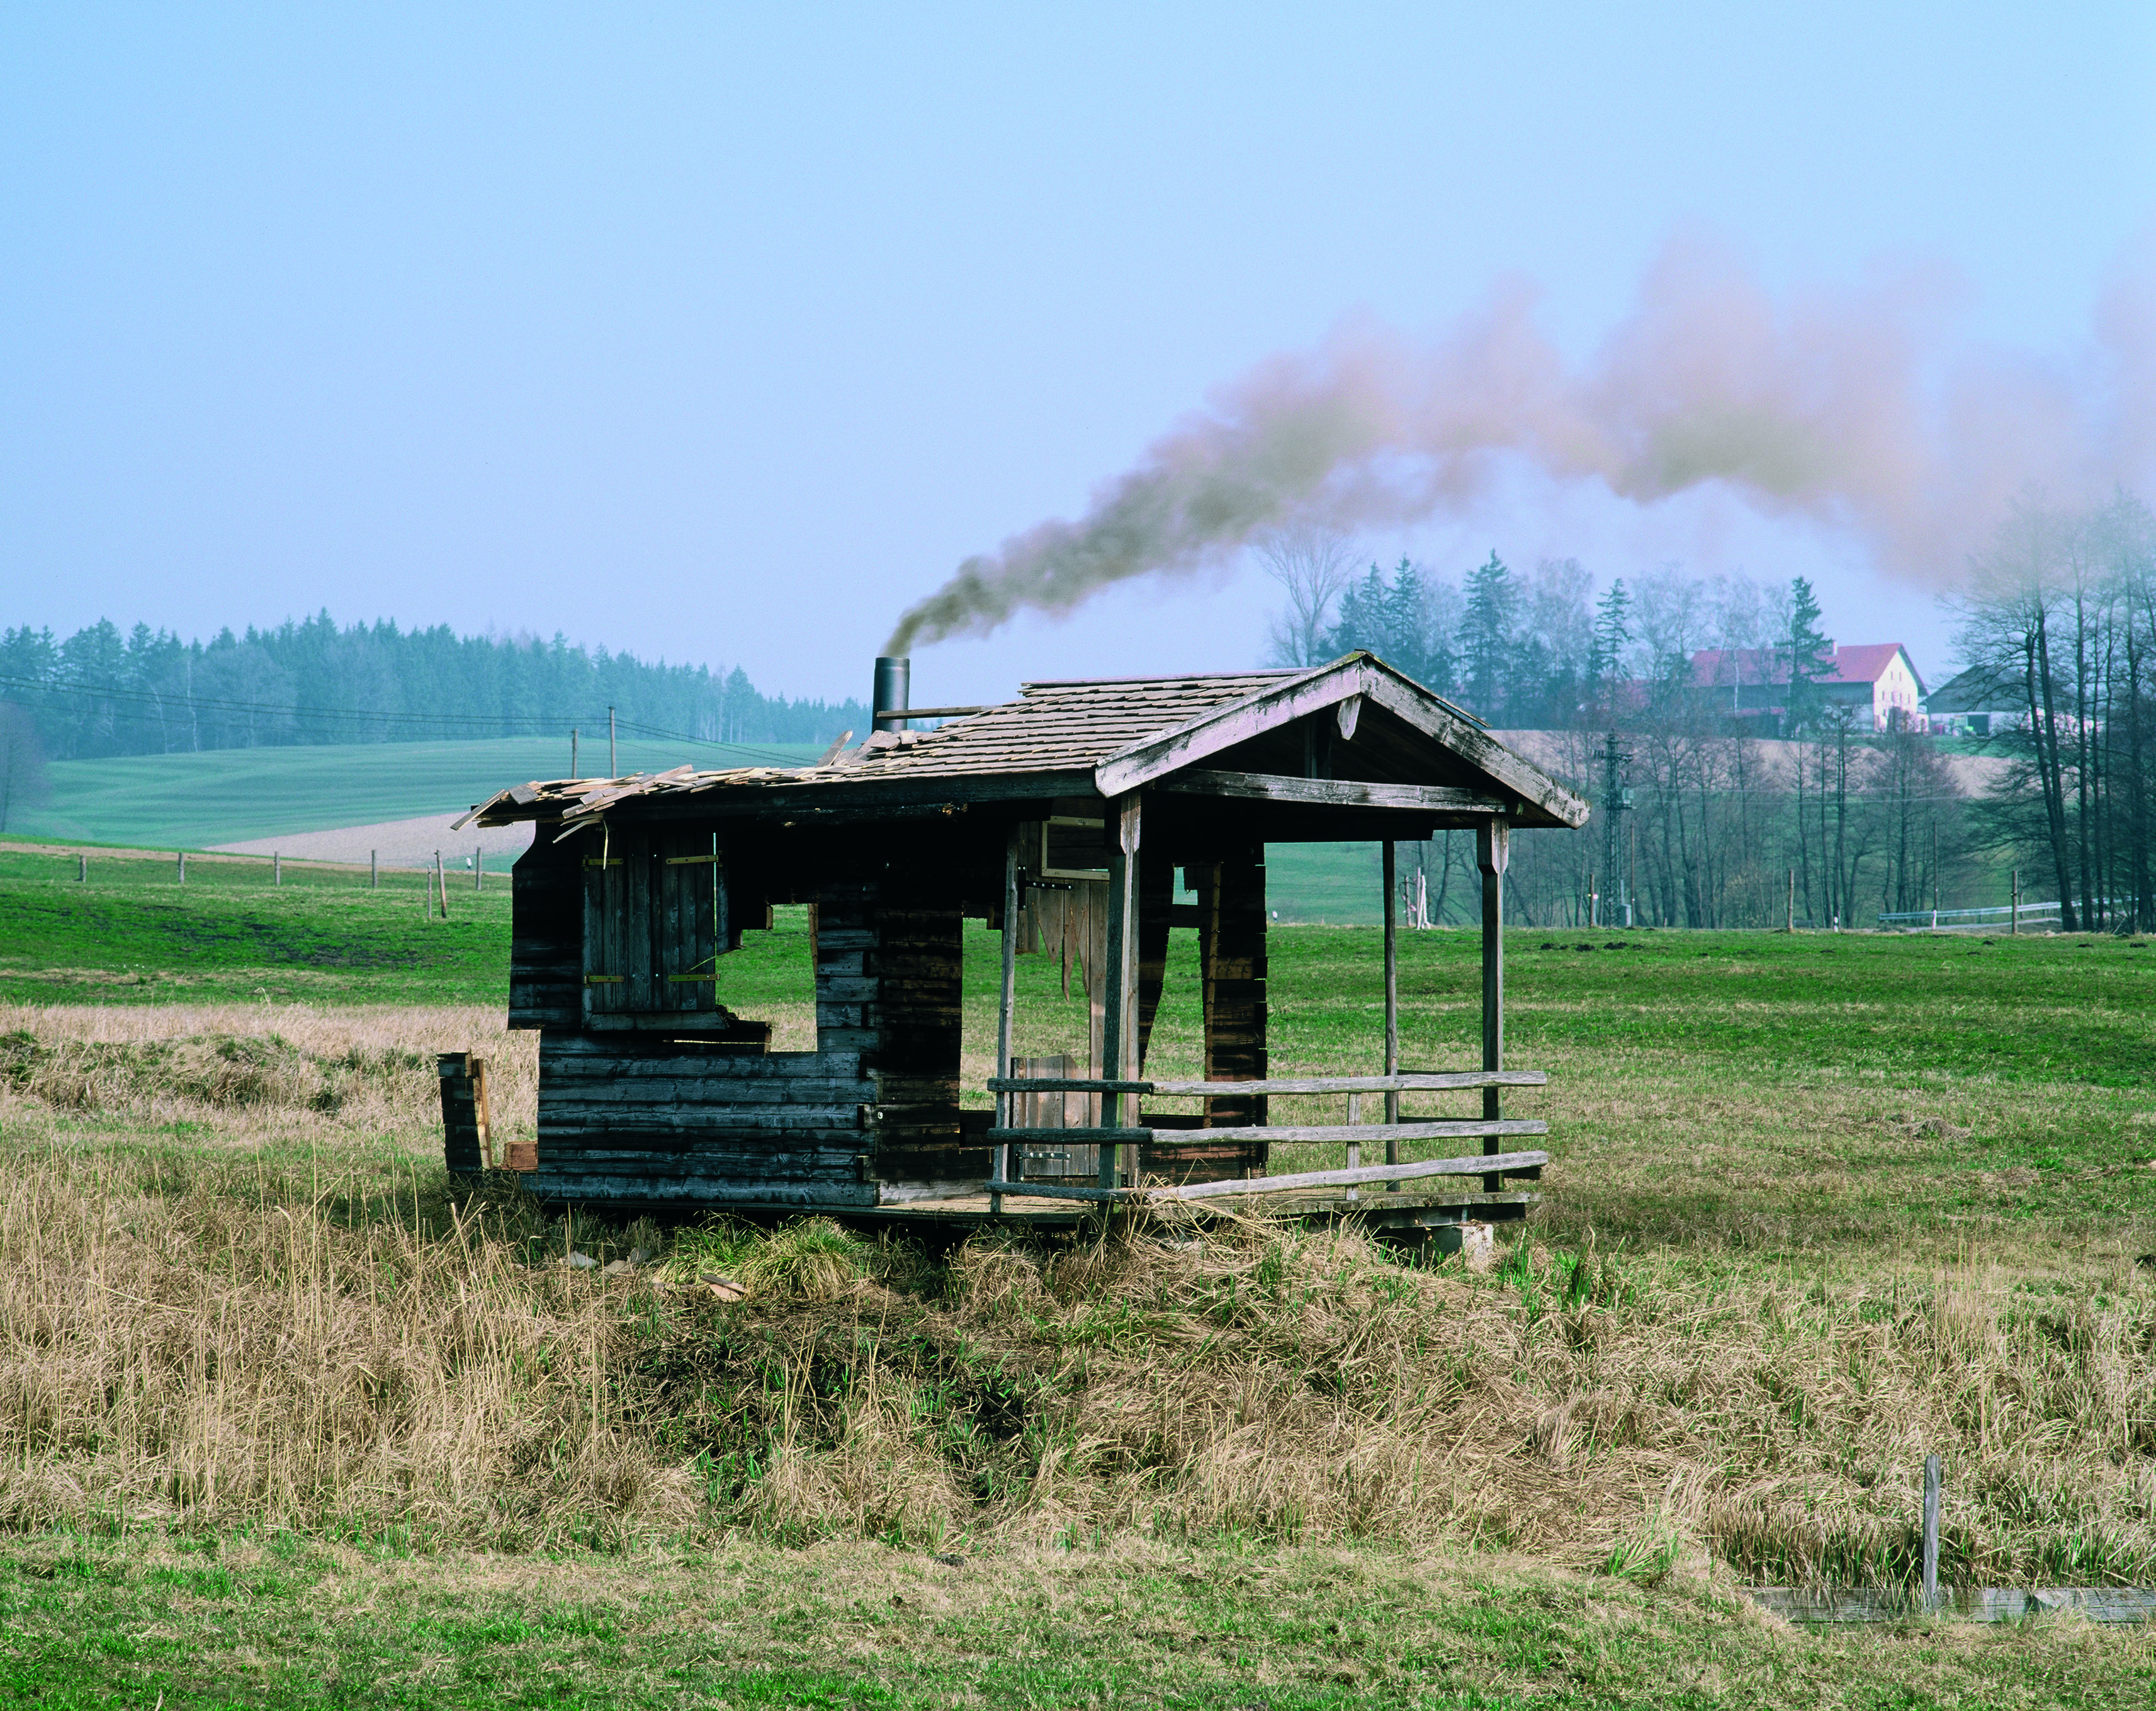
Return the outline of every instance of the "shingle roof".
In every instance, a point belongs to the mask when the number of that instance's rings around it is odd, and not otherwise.
[[[1491,738],[1472,718],[1364,653],[1311,669],[1137,678],[1039,681],[1024,683],[1019,697],[926,732],[874,732],[862,744],[822,764],[792,768],[765,767],[701,771],[685,765],[665,773],[613,779],[535,782],[499,794],[469,815],[487,825],[560,814],[572,822],[588,820],[619,803],[685,794],[781,788],[791,790],[875,784],[950,784],[963,794],[963,780],[1008,777],[1063,780],[1060,788],[1118,793],[1156,775],[1191,764],[1235,737],[1221,725],[1270,724],[1364,693],[1425,724],[1433,738],[1489,778],[1493,786],[1521,796],[1525,813],[1553,815],[1550,824],[1578,824],[1586,807],[1531,763]]]
[[[901,741],[884,745],[875,737],[840,759],[848,778],[943,776],[1088,769],[1130,744],[1294,680],[1298,671],[1171,677],[1029,681],[1021,686],[1020,698],[929,732],[904,733]]]

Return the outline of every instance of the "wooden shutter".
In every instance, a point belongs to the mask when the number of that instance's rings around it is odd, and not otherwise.
[[[623,1015],[649,1006],[637,1001],[648,994],[650,971],[648,881],[642,885],[649,856],[649,841],[641,835],[608,830],[584,857],[584,1010],[589,1016]]]
[[[584,1013],[588,1018],[713,1012],[717,947],[726,941],[722,867],[715,838],[710,832],[658,835],[614,830],[584,861]]]
[[[651,919],[655,936],[654,1008],[670,1011],[710,1011],[716,1008],[715,985],[719,948],[727,943],[723,861],[713,833],[665,835],[656,840],[652,879],[656,891]]]

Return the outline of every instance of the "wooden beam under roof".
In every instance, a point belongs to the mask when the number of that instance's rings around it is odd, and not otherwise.
[[[1455,787],[1391,784],[1362,780],[1309,778],[1282,774],[1191,769],[1158,778],[1150,788],[1157,791],[1327,807],[1355,807],[1486,816],[1513,813],[1518,804],[1506,799]]]

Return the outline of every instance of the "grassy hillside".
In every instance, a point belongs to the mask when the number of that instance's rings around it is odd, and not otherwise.
[[[22,852],[0,843],[0,916],[8,925],[0,941],[0,1002],[118,1004],[269,1000],[321,1003],[501,1003],[506,999],[510,902],[508,881],[491,875],[486,891],[475,895],[469,877],[452,878],[448,921],[428,913],[426,883],[419,874],[384,870],[379,890],[369,890],[367,873],[286,861],[279,887],[266,860],[191,856],[182,886],[171,856],[92,856],[85,884],[74,857]]]
[[[510,784],[567,775],[567,740],[511,738],[477,742],[395,743],[273,748],[60,762],[49,767],[51,790],[44,804],[11,813],[7,831],[15,836],[195,849],[281,835],[460,811]],[[701,766],[753,763],[781,753],[812,759],[816,748],[737,750],[636,740],[619,744],[622,771],[659,771],[688,762]],[[587,775],[604,773],[608,750],[603,730],[583,733],[579,766]]]

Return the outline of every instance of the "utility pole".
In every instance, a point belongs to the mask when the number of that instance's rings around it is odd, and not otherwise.
[[[617,754],[615,709],[609,705],[608,712],[609,732],[609,778],[619,778]]]

